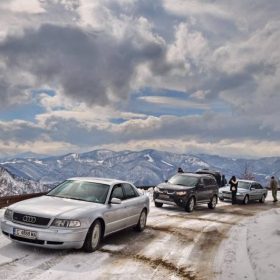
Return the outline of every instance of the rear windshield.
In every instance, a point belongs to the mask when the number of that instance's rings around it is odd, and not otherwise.
[[[167,181],[167,182],[175,185],[190,186],[195,186],[198,180],[198,178],[196,177],[181,175],[176,175]]]
[[[246,182],[238,181],[238,188],[249,189],[250,189],[250,183]]]

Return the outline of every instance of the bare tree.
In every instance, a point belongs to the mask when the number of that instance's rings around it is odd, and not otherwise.
[[[241,174],[240,175],[240,179],[250,180],[254,180],[255,178],[254,174],[253,173],[253,162],[245,161],[244,164],[240,165]]]

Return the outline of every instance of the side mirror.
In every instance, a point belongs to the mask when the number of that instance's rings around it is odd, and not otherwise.
[[[255,188],[253,187],[251,187],[251,190],[255,190]]]
[[[114,197],[114,198],[111,199],[111,204],[120,204],[123,202],[119,199]]]
[[[197,185],[197,187],[202,188],[204,187],[204,185],[200,183],[200,184]]]
[[[165,180],[165,183],[169,182],[167,181],[169,180]]]

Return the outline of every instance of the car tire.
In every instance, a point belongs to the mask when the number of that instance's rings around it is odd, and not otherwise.
[[[224,198],[219,198],[220,201],[224,201]]]
[[[155,202],[154,203],[155,207],[159,208],[163,206],[163,203]]]
[[[140,215],[138,223],[134,228],[135,231],[140,232],[144,230],[146,226],[147,215],[147,211],[145,209],[143,210],[142,211]]]
[[[265,198],[266,198],[264,193],[259,201],[260,203],[264,203],[265,202]]]
[[[217,203],[217,199],[216,195],[214,195],[211,200],[208,204],[208,208],[211,209],[215,209]]]
[[[195,198],[192,196],[191,196],[188,201],[185,207],[185,211],[190,213],[191,212],[194,210],[195,202]]]
[[[243,201],[243,204],[246,205],[247,205],[249,201],[249,197],[250,196],[246,195]]]
[[[99,220],[96,220],[91,226],[89,229],[84,242],[83,249],[85,252],[90,253],[96,251],[97,247],[98,248],[101,238],[102,232],[102,228],[101,224]]]

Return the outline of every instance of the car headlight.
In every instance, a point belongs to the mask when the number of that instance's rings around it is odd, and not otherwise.
[[[10,219],[12,220],[13,218],[13,211],[9,209],[6,209],[5,213],[4,214],[5,218]]]
[[[154,187],[154,191],[159,192],[159,188],[158,187]]]
[[[69,228],[76,227],[80,227],[80,221],[76,220],[67,220],[59,219],[55,219],[51,225],[51,226],[62,227],[71,227]]]
[[[237,191],[236,195],[244,195],[242,193],[238,192]]]
[[[187,191],[176,191],[176,195],[182,196],[187,194]]]

